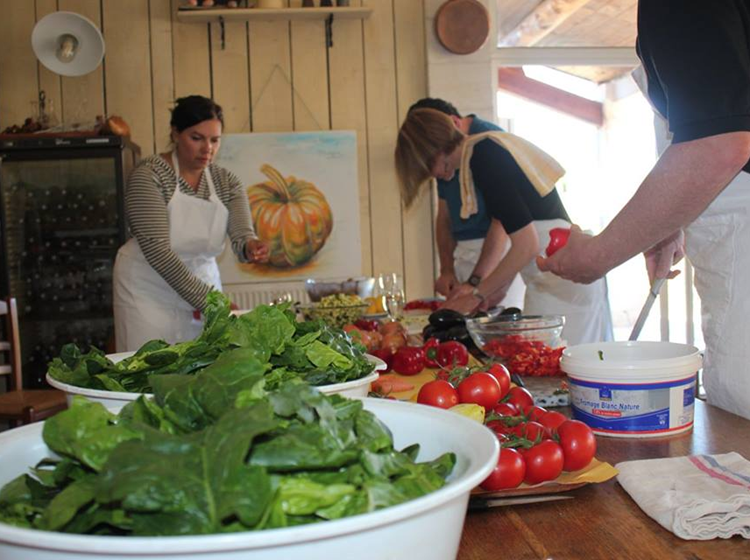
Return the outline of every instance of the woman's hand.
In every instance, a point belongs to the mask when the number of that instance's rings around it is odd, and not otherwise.
[[[465,315],[469,315],[478,310],[481,302],[478,298],[472,295],[463,295],[458,297],[452,298],[439,307],[442,309],[450,309],[456,311]]]
[[[269,250],[268,246],[265,242],[258,239],[247,239],[245,250],[245,255],[249,263],[267,263],[269,259]]]

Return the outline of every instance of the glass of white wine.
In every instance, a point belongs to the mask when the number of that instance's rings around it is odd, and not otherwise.
[[[384,308],[391,320],[398,320],[401,318],[405,301],[402,277],[396,273],[383,273],[378,276],[378,288],[383,300]]]

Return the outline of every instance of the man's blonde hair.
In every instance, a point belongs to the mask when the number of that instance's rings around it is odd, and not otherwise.
[[[424,183],[432,177],[432,169],[438,156],[442,154],[450,154],[460,145],[464,138],[464,134],[458,130],[449,116],[437,110],[425,108],[410,111],[399,131],[395,153],[395,165],[403,202],[407,208],[416,200]]]

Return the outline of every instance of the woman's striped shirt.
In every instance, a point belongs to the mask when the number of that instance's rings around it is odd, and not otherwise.
[[[211,287],[194,275],[171,248],[167,207],[175,190],[176,174],[171,165],[160,155],[155,155],[141,161],[129,178],[125,195],[125,205],[127,220],[131,234],[135,237],[149,265],[185,300],[196,309],[202,310],[205,306],[205,299]],[[246,240],[256,237],[252,224],[248,199],[239,179],[229,171],[212,163],[208,168],[211,173],[217,196],[229,211],[227,230],[233,251],[240,262],[248,262],[245,255]],[[194,191],[181,176],[179,186],[182,193],[205,200],[209,200],[210,192],[204,172],[201,178],[198,190]]]

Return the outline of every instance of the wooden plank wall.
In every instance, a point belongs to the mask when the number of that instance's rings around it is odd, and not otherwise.
[[[0,0],[0,130],[29,116],[40,90],[44,90],[57,116],[67,123],[93,121],[98,114],[117,114],[125,117],[144,156],[167,148],[169,111],[174,98],[195,93],[214,97],[225,109],[226,132],[268,132],[330,130],[355,130],[357,134],[363,274],[397,271],[403,274],[408,298],[431,297],[435,257],[432,222],[432,200],[426,196],[409,212],[402,210],[393,165],[393,153],[398,127],[411,103],[426,94],[425,13],[424,0],[352,0],[352,4],[373,8],[370,19],[333,21],[333,48],[326,45],[323,21],[227,23],[223,50],[219,25],[178,23],[175,18],[176,0]],[[78,12],[91,20],[102,30],[106,45],[105,63],[92,73],[76,78],[57,76],[37,62],[30,46],[30,35],[36,21],[56,10]],[[301,0],[290,0],[291,6],[301,6]]]

